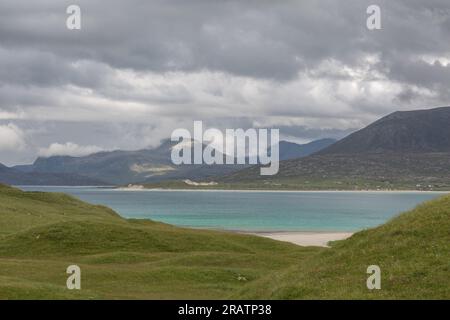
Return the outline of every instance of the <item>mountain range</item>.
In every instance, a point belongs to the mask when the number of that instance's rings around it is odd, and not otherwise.
[[[40,157],[31,165],[25,165],[13,167],[13,169],[26,173],[67,174],[76,174],[88,177],[105,182],[111,185],[118,185],[143,182],[155,182],[167,179],[181,179],[205,178],[214,175],[223,175],[238,170],[242,169],[246,166],[240,165],[214,165],[210,166],[204,165],[185,165],[175,166],[171,161],[171,153],[172,149],[177,143],[165,140],[159,147],[151,149],[146,149],[134,151],[126,151],[120,150],[96,153],[86,156],[80,157],[64,156]]]
[[[169,140],[164,140],[160,146],[156,148],[133,151],[124,151],[120,150],[96,153],[81,157],[63,156],[39,157],[32,165],[21,165],[10,168],[5,167],[0,173],[0,182],[11,184],[66,185],[77,185],[84,181],[83,185],[118,185],[138,183],[152,183],[166,180],[189,179],[205,179],[229,174],[244,169],[249,165],[174,165],[171,160],[172,149],[178,144]],[[318,151],[334,143],[334,139],[322,139],[303,145],[285,141],[280,142],[279,147],[281,160],[303,157]]]
[[[12,184],[87,185],[120,185],[132,183],[154,183],[184,179],[209,181],[213,180],[223,184],[243,183],[259,187],[264,179],[264,186],[272,188],[342,188],[347,189],[376,188],[450,188],[450,106],[433,109],[395,112],[384,117],[338,141],[331,139],[321,139],[302,145],[282,140],[279,145],[280,155],[280,172],[274,176],[260,176],[259,166],[241,165],[174,165],[171,161],[171,151],[178,143],[166,140],[157,148],[129,151],[120,150],[97,153],[82,157],[56,156],[46,158],[40,157],[33,164],[11,167],[0,166],[0,182]]]

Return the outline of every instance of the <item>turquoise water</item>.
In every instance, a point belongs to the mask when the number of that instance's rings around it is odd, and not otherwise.
[[[437,197],[439,193],[404,192],[400,193],[378,192],[300,192],[194,191],[131,191],[86,187],[34,187],[19,187],[31,191],[53,191],[69,193],[85,201],[95,204],[102,204],[110,207],[125,218],[147,218],[176,225],[192,227],[255,231],[354,231],[379,225],[401,212],[413,208],[419,203]]]

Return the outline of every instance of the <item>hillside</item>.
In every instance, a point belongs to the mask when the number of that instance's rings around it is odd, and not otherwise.
[[[13,185],[59,185],[72,186],[107,185],[108,183],[98,179],[88,177],[74,173],[58,173],[36,172],[23,172],[13,168],[10,168],[0,164],[0,183],[3,183]]]
[[[228,175],[215,180],[221,182],[223,188],[264,188],[313,190],[317,189],[340,190],[391,189],[426,190],[450,190],[450,107],[402,112],[395,112],[377,121],[322,150],[307,157],[289,160],[281,161],[278,174],[273,176],[260,176],[258,167],[251,167]]]
[[[450,237],[450,196],[443,197],[420,205],[415,209],[399,216],[382,226],[357,233],[347,240],[335,242],[331,249],[322,252],[282,272],[258,280],[251,284],[234,297],[249,299],[339,299],[343,298],[358,299],[450,299],[450,253],[449,249]],[[366,268],[370,265],[378,265],[381,270],[381,290],[368,291],[366,287]]]
[[[424,190],[450,190],[450,153],[390,153],[378,154],[374,153],[349,156],[344,154],[313,155],[308,157],[280,162],[279,174],[270,177],[259,175],[259,168],[255,166],[214,180],[219,182],[219,186],[230,188],[266,188],[311,190],[315,189],[342,190],[389,189]]]
[[[174,165],[171,160],[171,152],[176,143],[166,139],[158,148],[133,151],[126,151],[120,150],[97,153],[81,157],[64,156],[40,157],[31,165],[20,165],[10,169],[10,179],[0,175],[0,181],[10,184],[24,184],[71,185],[95,185],[139,183],[151,183],[177,179],[201,179],[228,174],[246,168],[246,165]],[[280,159],[289,159],[303,157],[318,151],[332,144],[336,140],[330,139],[323,139],[302,145],[284,141],[280,141]],[[81,176],[91,180],[82,184]],[[17,181],[25,181],[28,183],[17,183]]]
[[[47,298],[122,298],[151,299],[184,298],[194,299],[209,298],[223,298],[243,287],[248,283],[270,272],[276,271],[301,259],[304,255],[321,249],[301,248],[291,244],[278,242],[269,239],[231,233],[185,229],[146,220],[125,220],[106,207],[90,205],[63,194],[32,192],[26,192],[0,185],[0,299]],[[65,286],[67,277],[65,270],[71,264],[80,265],[83,274],[81,291],[68,291]]]
[[[174,165],[171,160],[171,150],[177,144],[166,139],[159,147],[151,149],[146,149],[134,151],[126,151],[120,150],[97,153],[82,157],[62,156],[54,156],[46,158],[41,157],[36,160],[32,165],[20,166],[13,168],[27,174],[33,173],[36,174],[64,174],[81,175],[89,177],[96,180],[100,180],[112,185],[161,181],[173,179],[183,179],[206,178],[212,176],[227,174],[247,167],[243,165]]]
[[[77,299],[131,298],[138,299],[222,299],[231,297],[246,298],[450,298],[449,268],[450,254],[448,250],[450,222],[450,196],[427,203],[410,212],[400,216],[383,226],[358,233],[349,239],[335,243],[331,249],[297,246],[264,238],[224,232],[185,229],[146,220],[124,220],[107,207],[90,205],[63,194],[26,192],[0,185],[0,299],[7,299]],[[378,264],[382,269],[382,289],[371,293],[365,289],[366,269],[368,264]],[[65,288],[67,265],[78,264],[82,270],[82,291],[70,291]]]
[[[435,108],[435,109],[395,112],[384,117],[362,129],[352,134],[319,152],[319,154],[350,154],[394,152],[403,153],[421,153],[450,152],[450,107]]]
[[[331,145],[337,141],[334,139],[320,139],[304,144],[299,144],[291,142],[285,141],[280,141],[279,146],[279,160],[286,160],[300,158],[305,157],[312,154],[317,152]]]

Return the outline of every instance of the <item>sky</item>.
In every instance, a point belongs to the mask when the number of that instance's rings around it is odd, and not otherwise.
[[[38,1],[2,0],[0,4],[0,163],[8,165],[31,163],[39,156],[66,155],[80,156],[103,150],[123,149],[128,150],[155,147],[176,128],[192,129],[194,120],[202,120],[205,126],[221,129],[254,128],[278,128],[282,139],[303,143],[320,138],[340,138],[393,111],[421,109],[450,105],[450,4],[448,0],[301,0],[297,1],[235,0],[108,0],[42,0]],[[369,30],[366,25],[367,6],[377,4],[381,10],[381,30]],[[67,29],[67,7],[74,4],[81,8],[81,30]]]

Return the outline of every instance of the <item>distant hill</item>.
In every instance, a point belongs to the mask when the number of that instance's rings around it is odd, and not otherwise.
[[[276,176],[260,176],[259,168],[255,166],[223,177],[216,180],[227,185],[239,184],[239,188],[315,189],[391,189],[450,190],[450,107],[402,112],[395,112],[379,120],[320,151],[307,157],[281,161],[279,172]]]
[[[171,160],[171,153],[172,149],[177,143],[166,139],[159,147],[151,149],[146,149],[134,151],[123,151],[119,150],[106,152],[101,152],[82,157],[62,156],[54,156],[46,158],[40,157],[31,165],[13,167],[24,173],[76,174],[89,177],[93,179],[104,181],[109,184],[117,184],[140,183],[160,181],[171,179],[203,179],[212,176],[227,174],[245,168],[245,165],[174,165]]]
[[[255,166],[215,179],[220,184],[215,188],[262,189],[286,189],[309,190],[340,190],[395,189],[420,190],[450,190],[450,153],[374,153],[372,154],[340,154],[314,155],[297,159],[281,161],[278,174],[273,176],[261,176],[259,167]]]
[[[319,139],[321,140],[316,140],[306,144],[299,144],[291,142],[285,141],[280,141],[279,146],[279,150],[280,160],[286,160],[305,157],[312,154],[317,152],[331,145],[337,141],[334,139]]]
[[[4,166],[5,165],[0,164],[0,183],[3,183],[13,185],[63,185],[68,186],[77,185],[81,186],[100,185],[107,185],[107,183],[101,180],[88,177],[72,173],[52,173],[30,172],[22,172],[18,170]]]
[[[315,186],[309,185],[300,188],[337,188],[341,189],[382,188],[409,188],[430,189],[439,188],[448,189],[450,185],[450,166],[448,160],[450,153],[450,107],[423,110],[395,112],[380,119],[360,130],[335,143],[330,139],[319,140],[303,145],[284,141],[280,141],[280,171],[276,176],[260,176],[258,167],[242,165],[173,165],[170,159],[170,153],[175,144],[169,140],[164,141],[160,147],[135,151],[120,151],[102,152],[83,157],[74,157],[60,156],[37,159],[33,165],[15,167],[16,170],[26,173],[74,174],[105,182],[109,184],[150,183],[182,179],[201,180],[212,179],[226,183],[259,181],[263,179],[268,181],[283,180],[275,185],[285,184],[289,179],[289,185],[297,188],[306,181],[315,181]],[[268,182],[268,186],[277,188]]]
[[[40,184],[56,184],[52,181],[45,183],[45,177],[55,178],[55,174],[61,178],[81,175],[108,184],[150,183],[178,179],[190,179],[199,180],[232,173],[249,166],[241,165],[174,165],[171,160],[172,148],[178,144],[166,139],[158,148],[133,151],[124,151],[120,150],[105,152],[101,152],[81,157],[64,156],[40,157],[31,165],[22,165],[14,167],[17,177],[17,171],[22,172],[21,179],[26,179],[32,175],[40,177]],[[284,141],[280,141],[280,158],[283,160],[303,157],[322,149],[335,141],[331,139],[323,139],[302,145]],[[29,183],[34,185],[35,178],[30,178]],[[74,182],[68,181],[64,184],[74,184]],[[12,180],[4,180],[8,182]]]
[[[364,128],[352,134],[319,152],[319,154],[352,154],[393,152],[414,153],[437,152],[450,152],[450,107],[442,107],[433,109],[423,110],[395,112],[384,117]]]

